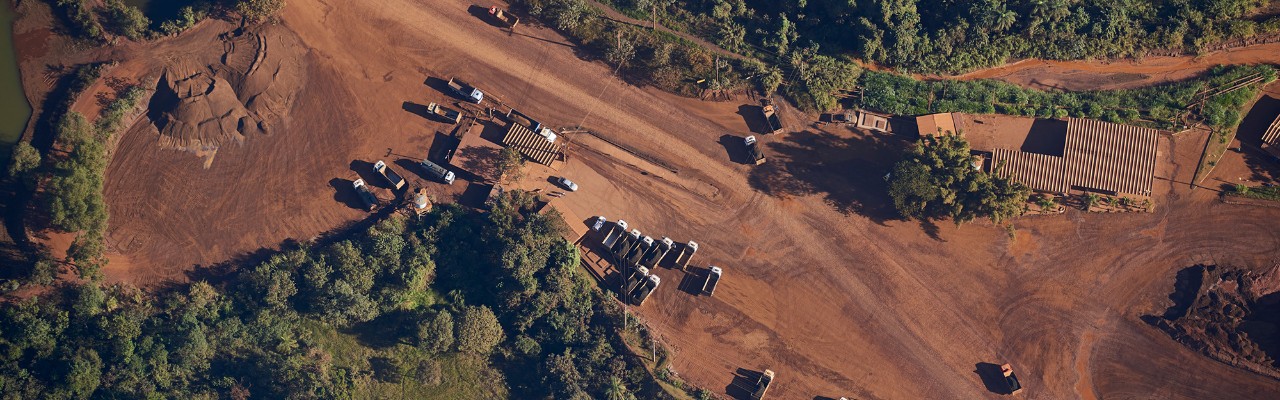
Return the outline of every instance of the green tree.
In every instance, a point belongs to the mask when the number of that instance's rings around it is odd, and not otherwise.
[[[519,180],[523,174],[522,168],[524,161],[523,156],[515,149],[511,147],[505,147],[500,153],[496,165],[496,171],[501,181],[508,182],[514,182]]]
[[[465,353],[484,355],[491,353],[494,347],[502,341],[504,335],[503,330],[492,310],[486,306],[473,306],[467,308],[462,312],[460,320],[456,327],[455,339],[458,350]]]
[[[978,217],[986,217],[997,222],[1019,214],[1030,193],[1029,189],[1008,179],[993,176],[977,169],[967,141],[959,135],[924,136],[896,165],[891,175],[889,193],[897,210],[904,217],[923,220],[951,218],[958,224],[970,221]]]
[[[285,0],[241,0],[236,6],[236,11],[248,19],[254,21],[260,21],[272,16],[281,10],[285,5]]]
[[[430,320],[424,321],[419,323],[418,332],[419,346],[429,352],[438,354],[446,352],[453,346],[455,340],[454,335],[454,323],[452,314],[443,310],[435,313]]]
[[[19,141],[12,149],[12,154],[8,168],[8,174],[12,177],[19,177],[20,175],[39,167],[41,161],[41,157],[38,151],[26,141]]]
[[[136,7],[125,4],[122,0],[107,0],[104,8],[101,12],[104,28],[115,34],[125,36],[131,39],[136,40],[144,38],[148,31],[151,21]]]
[[[635,400],[636,398],[625,386],[622,381],[622,380],[615,376],[616,377],[611,377],[605,391],[605,398],[608,400]]]

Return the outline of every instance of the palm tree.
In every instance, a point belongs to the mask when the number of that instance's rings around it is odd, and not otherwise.
[[[612,377],[605,391],[605,398],[608,400],[634,400],[637,398],[632,394],[630,393],[620,379],[616,377]]]

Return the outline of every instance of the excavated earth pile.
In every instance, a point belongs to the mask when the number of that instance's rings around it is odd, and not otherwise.
[[[166,64],[156,84],[156,90],[149,104],[148,118],[159,133],[159,144],[163,148],[191,151],[204,158],[206,167],[211,164],[218,149],[229,143],[242,144],[245,139],[255,134],[269,134],[284,127],[287,121],[286,116],[305,77],[304,67],[289,49],[300,49],[295,36],[265,31],[280,28],[264,27],[264,32],[234,31],[221,36],[222,51],[177,57]]]
[[[1240,268],[1197,265],[1178,272],[1174,292],[1169,296],[1175,303],[1161,316],[1146,316],[1146,320],[1166,332],[1179,342],[1193,349],[1225,363],[1275,378],[1280,379],[1280,330],[1280,286],[1280,265],[1260,273]]]

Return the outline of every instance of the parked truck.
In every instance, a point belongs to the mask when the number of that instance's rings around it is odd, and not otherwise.
[[[1006,383],[1008,394],[1014,394],[1020,392],[1022,388],[1018,379],[1012,369],[1010,364],[1003,364],[1000,368],[1005,385]]]
[[[624,299],[629,298],[631,293],[643,285],[646,280],[650,275],[650,271],[644,267],[637,267],[632,269],[631,268],[631,273],[626,275],[622,295]]]
[[[494,19],[510,28],[514,28],[520,20],[518,17],[503,9],[496,6],[491,6],[489,13]]]
[[[455,173],[427,159],[423,159],[419,164],[426,173],[426,176],[434,180],[451,185],[455,179]]]
[[[448,82],[449,88],[472,103],[480,104],[484,100],[484,95],[482,91],[467,83],[457,78],[451,78]]]
[[[377,198],[370,190],[362,179],[356,179],[353,183],[353,188],[357,193],[364,205],[366,211],[372,211],[376,206],[378,202]]]
[[[643,284],[634,290],[631,297],[637,305],[642,305],[649,296],[659,285],[661,281],[657,275],[649,275]]]
[[[460,122],[462,116],[461,112],[443,106],[437,103],[431,102],[427,107],[428,112],[443,120],[456,124]]]
[[[765,161],[765,157],[754,135],[744,138],[744,144],[748,153],[748,154],[753,161],[755,165],[762,165]]]
[[[702,291],[705,294],[709,296],[713,296],[715,289],[722,274],[722,269],[716,266],[710,266],[708,274],[703,286]]]
[[[689,262],[698,249],[698,245],[695,241],[690,241],[682,246],[680,252],[677,254],[674,265],[682,270],[686,270]]]
[[[602,245],[607,249],[611,249],[618,240],[626,234],[627,224],[624,220],[620,220],[607,228],[609,229],[603,236]]]
[[[643,257],[640,264],[652,269],[657,267],[659,261],[663,259],[670,250],[674,242],[668,237],[663,237],[662,240],[657,242]]]
[[[758,381],[754,390],[751,395],[751,399],[756,400],[763,399],[771,383],[775,376],[774,372],[768,369],[765,369]]]
[[[626,236],[625,236],[611,247],[611,251],[617,258],[623,258],[629,252],[631,248],[639,242],[641,238],[641,232],[634,229]]]
[[[772,99],[761,99],[761,111],[767,126],[766,131],[767,134],[774,134],[781,133],[783,129],[781,121],[776,109],[771,100]]]
[[[387,180],[392,185],[393,189],[400,189],[404,187],[405,183],[404,178],[389,168],[385,162],[380,159],[374,166],[375,170]]]
[[[654,245],[654,239],[649,236],[645,236],[641,241],[628,252],[625,258],[628,263],[632,265],[638,265],[640,262],[644,254],[650,250]]]

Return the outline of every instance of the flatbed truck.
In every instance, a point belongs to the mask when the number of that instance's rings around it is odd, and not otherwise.
[[[473,103],[480,104],[484,98],[484,93],[475,87],[457,78],[451,78],[447,83],[448,87],[456,93]]]
[[[374,169],[390,183],[394,189],[400,189],[404,187],[405,183],[405,179],[391,169],[389,167],[384,161],[380,160],[374,165]]]

